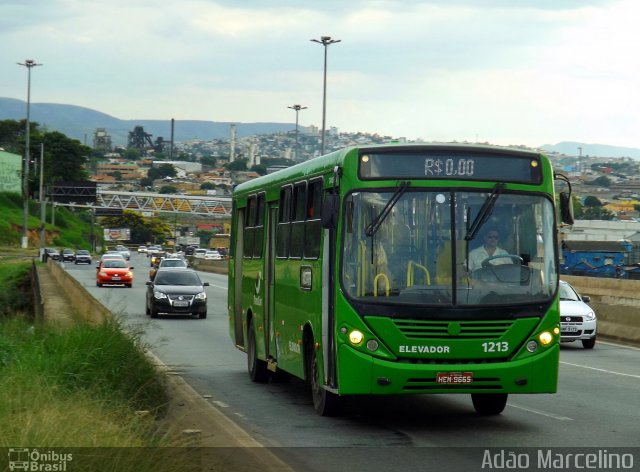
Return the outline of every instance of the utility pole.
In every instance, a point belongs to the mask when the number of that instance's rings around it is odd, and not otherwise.
[[[27,102],[26,119],[25,158],[23,168],[23,221],[21,247],[24,249],[28,248],[28,221],[29,205],[29,172],[30,150],[30,96],[31,70],[33,67],[43,65],[41,64],[37,64],[33,59],[28,59],[23,63],[17,63],[18,65],[25,66],[28,71]]]
[[[324,45],[324,63],[323,86],[323,98],[322,121],[321,149],[321,155],[324,155],[325,151],[325,143],[326,121],[326,93],[327,71],[327,49],[330,44],[341,42],[341,40],[337,40],[333,39],[329,36],[321,36],[320,40],[314,39],[309,40],[318,43]]]
[[[299,111],[303,109],[307,109],[307,107],[304,107],[298,104],[296,104],[292,106],[288,106],[289,109],[291,109],[295,110],[296,114],[295,138],[295,146],[294,159],[297,163],[298,159],[298,117]]]

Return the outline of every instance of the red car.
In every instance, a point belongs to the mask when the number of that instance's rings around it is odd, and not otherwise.
[[[131,288],[132,286],[134,276],[132,271],[133,269],[125,259],[106,259],[101,261],[96,272],[96,285],[100,287],[107,284],[112,285],[124,285],[127,287]]]

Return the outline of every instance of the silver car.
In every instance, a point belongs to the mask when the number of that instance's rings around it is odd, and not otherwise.
[[[581,340],[583,347],[587,349],[591,349],[595,346],[597,333],[597,318],[593,308],[586,304],[591,301],[589,296],[580,296],[572,286],[565,281],[560,281],[560,316],[561,342],[569,342]]]
[[[116,251],[123,255],[123,256],[128,262],[130,259],[130,251],[126,246],[122,245],[117,245],[116,247]]]

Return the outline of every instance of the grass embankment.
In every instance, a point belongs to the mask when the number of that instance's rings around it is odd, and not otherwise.
[[[90,249],[91,217],[89,210],[60,207],[56,207],[53,219],[51,205],[47,205],[45,222],[46,238],[45,246],[66,247],[77,249]],[[0,192],[0,245],[10,247],[19,247],[21,243],[24,207],[20,194]],[[40,223],[40,204],[30,199],[27,226],[29,231],[30,247],[39,247]],[[98,226],[94,230],[96,235],[100,234]],[[55,221],[55,225],[51,224],[51,220]]]
[[[170,445],[168,435],[158,431],[156,417],[161,414],[168,400],[161,377],[143,353],[144,347],[138,335],[126,332],[116,321],[98,326],[80,325],[62,330],[31,322],[27,313],[12,313],[7,304],[13,303],[11,294],[20,294],[28,278],[30,263],[10,261],[6,259],[0,260],[0,286],[4,288],[0,319],[0,447],[89,447],[140,447],[136,458],[130,451],[112,450],[109,459],[101,458],[99,470],[130,470],[132,460],[136,462],[136,470],[181,470],[181,465],[165,460],[160,463],[150,457],[159,452],[141,448]],[[107,467],[107,463],[114,460],[113,454],[126,454],[129,465],[124,469]]]

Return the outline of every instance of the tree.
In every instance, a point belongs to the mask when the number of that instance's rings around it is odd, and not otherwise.
[[[162,164],[159,166],[154,166],[149,169],[147,174],[148,178],[154,180],[161,179],[167,177],[174,177],[178,174],[175,168],[172,164]]]
[[[201,158],[201,162],[203,166],[212,167],[216,167],[216,165],[217,161],[215,157],[211,156],[204,156]]]
[[[153,185],[153,180],[148,177],[145,177],[140,179],[140,186],[145,187],[152,187]]]
[[[87,180],[89,176],[85,167],[91,154],[91,148],[83,145],[77,140],[68,138],[64,133],[56,132],[46,132],[39,136],[35,136],[35,143],[39,147],[40,143],[44,143],[44,172],[43,174],[45,185],[59,181],[76,181]],[[34,184],[38,179],[33,176]]]
[[[203,190],[211,190],[216,188],[215,184],[211,182],[205,182],[200,185],[200,189]]]
[[[593,206],[591,207],[586,207],[583,215],[583,219],[588,220],[614,220],[615,214],[608,210],[602,207]]]
[[[600,207],[602,206],[602,202],[596,197],[592,196],[586,196],[584,200],[584,204],[583,202],[584,207]]]
[[[225,168],[230,171],[246,171],[247,169],[247,160],[239,159],[240,160],[235,160],[232,162],[225,164]]]
[[[101,222],[103,227],[108,228],[130,228],[131,236],[130,242],[134,244],[144,244],[148,242],[163,242],[170,233],[170,227],[159,218],[153,217],[146,220],[140,213],[125,210],[122,215],[118,216],[106,217]]]
[[[267,174],[267,170],[266,166],[262,165],[253,165],[250,170],[253,171],[262,176]]]
[[[175,194],[179,193],[178,189],[174,186],[168,185],[164,185],[159,189],[159,193],[164,194]]]
[[[129,148],[124,151],[124,158],[131,161],[136,161],[141,159],[142,155],[140,149],[136,148]]]
[[[610,178],[606,176],[600,176],[595,179],[586,183],[586,185],[591,185],[595,186],[608,187],[610,186],[612,182]]]

